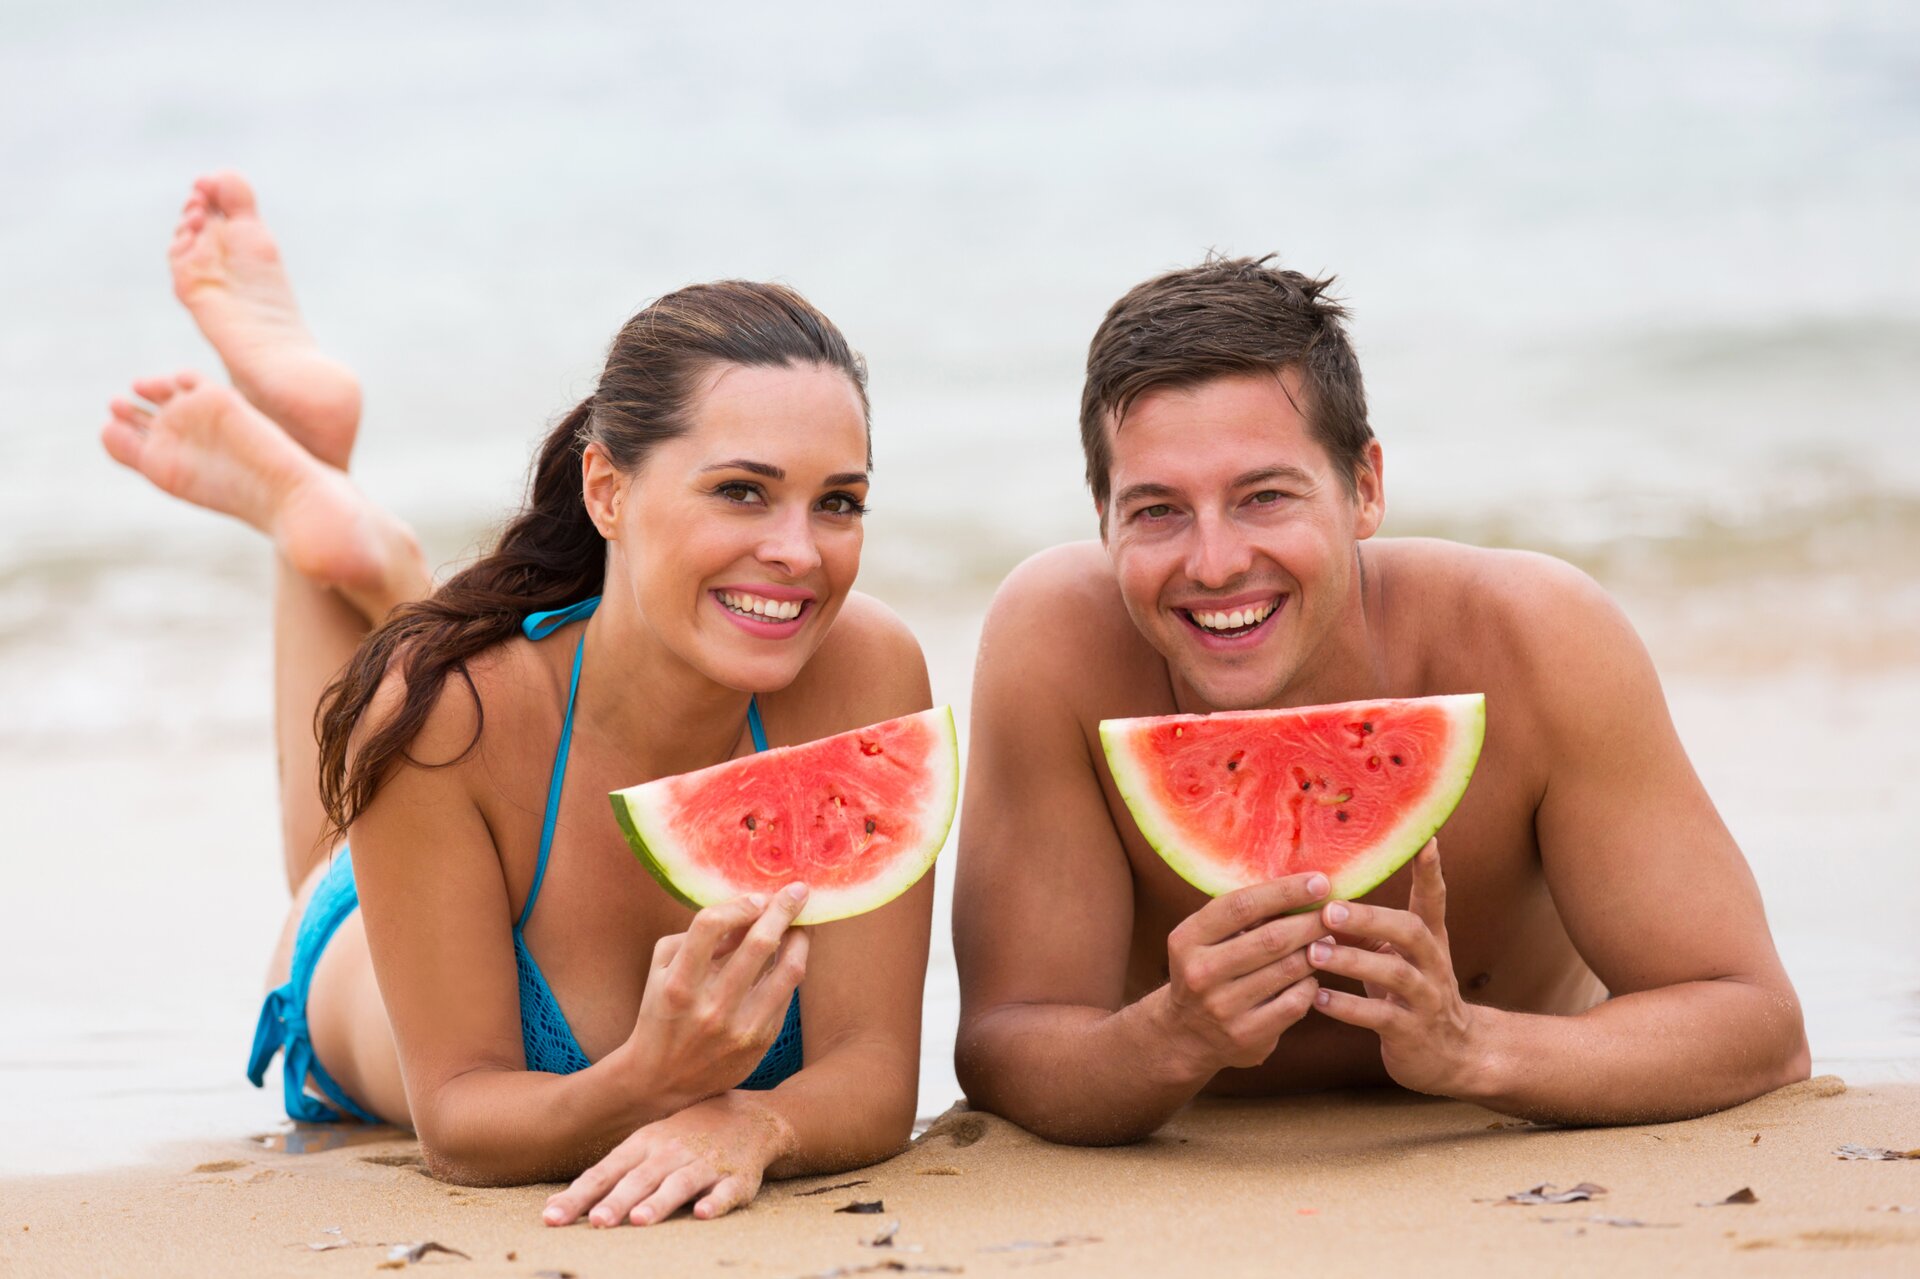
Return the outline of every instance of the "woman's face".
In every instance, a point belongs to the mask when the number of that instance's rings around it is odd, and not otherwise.
[[[589,504],[610,542],[606,591],[629,591],[634,615],[677,657],[719,684],[744,691],[771,691],[788,685],[817,650],[856,577],[862,543],[869,441],[860,396],[845,373],[821,366],[755,367],[724,365],[709,374],[694,401],[691,430],[656,447],[634,473],[621,476],[591,449],[586,471]]]

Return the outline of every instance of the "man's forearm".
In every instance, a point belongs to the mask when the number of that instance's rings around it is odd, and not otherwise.
[[[1213,1071],[1179,1059],[1157,1014],[1165,987],[1115,1012],[1095,1007],[1048,1004],[1005,1004],[964,1024],[955,1061],[960,1081],[974,1105],[1002,1116],[1051,1141],[1087,1145],[1121,1144],[1147,1137],[1198,1093]]]
[[[1497,1111],[1542,1122],[1577,1124],[1621,1124],[1677,1120],[1723,1109],[1807,1076],[1810,1062],[1799,1008],[1791,993],[1751,981],[1724,979],[1689,983],[1620,996],[1575,1016],[1550,1016],[1477,1009],[1480,1043],[1466,1077],[1447,1092]]]

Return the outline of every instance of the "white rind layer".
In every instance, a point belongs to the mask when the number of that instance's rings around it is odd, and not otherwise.
[[[910,855],[897,852],[886,876],[841,889],[815,886],[794,925],[813,925],[865,913],[888,903],[912,887],[934,863],[948,836],[957,804],[960,775],[956,732],[950,707],[942,706],[904,718],[921,721],[945,748],[935,750],[931,764],[937,781],[913,817],[926,839]],[[670,832],[671,785],[678,780],[698,782],[708,774],[740,761],[611,792],[610,796],[616,816],[637,856],[670,894],[695,909],[732,899],[742,891],[736,884],[676,854]],[[746,758],[759,760],[783,751],[805,750],[815,742],[778,748]]]
[[[1446,821],[1467,789],[1483,745],[1485,725],[1484,695],[1476,693],[1413,699],[1390,699],[1437,707],[1454,728],[1446,757],[1437,765],[1434,786],[1396,825],[1377,839],[1375,855],[1348,865],[1333,876],[1330,898],[1353,899],[1370,891],[1411,859]],[[1178,828],[1153,795],[1149,774],[1130,747],[1133,736],[1173,718],[1204,720],[1268,718],[1274,712],[1248,711],[1189,717],[1153,717],[1105,720],[1099,725],[1103,749],[1117,787],[1143,836],[1168,865],[1197,888],[1214,898],[1247,885],[1233,867],[1179,847],[1174,831]],[[1303,713],[1325,708],[1301,707]]]

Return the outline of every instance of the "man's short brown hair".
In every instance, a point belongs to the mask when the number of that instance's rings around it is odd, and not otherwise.
[[[1190,387],[1225,375],[1296,370],[1308,402],[1301,408],[1314,437],[1326,450],[1351,491],[1372,439],[1360,369],[1344,328],[1345,308],[1327,294],[1335,278],[1317,279],[1267,265],[1269,257],[1209,258],[1199,265],[1170,272],[1137,285],[1112,306],[1090,343],[1080,422],[1089,486],[1103,511],[1110,495],[1111,445],[1107,422],[1117,430],[1137,397],[1156,387]]]

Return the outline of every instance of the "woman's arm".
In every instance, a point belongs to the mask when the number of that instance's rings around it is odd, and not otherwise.
[[[586,1213],[597,1226],[660,1221],[690,1202],[697,1217],[715,1217],[751,1200],[765,1175],[782,1177],[863,1167],[904,1149],[911,1133],[917,1097],[921,1005],[931,928],[933,876],[878,911],[811,929],[812,947],[801,995],[805,1067],[770,1092],[733,1090],[644,1127],[550,1201],[544,1220],[563,1225]],[[899,621],[873,601],[855,595],[789,705],[768,720],[775,741],[803,740],[926,709],[932,702],[919,646]],[[783,720],[799,731],[782,732]]]
[[[743,898],[701,911],[687,933],[668,938],[657,948],[634,1032],[626,1042],[583,1071],[561,1076],[526,1070],[508,887],[489,828],[463,766],[398,768],[352,831],[352,846],[368,940],[404,1076],[411,1116],[434,1174],[467,1184],[510,1184],[569,1177],[601,1157],[638,1128],[725,1089],[748,1073],[777,1032],[787,999],[805,964],[805,936],[786,928],[802,903],[779,895],[766,904]],[[454,760],[471,739],[474,718],[470,693],[451,685],[411,749],[416,760]]]

